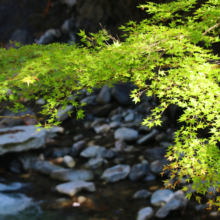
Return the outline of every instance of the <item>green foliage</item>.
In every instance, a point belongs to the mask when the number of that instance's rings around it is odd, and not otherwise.
[[[212,186],[219,190],[220,175],[219,171],[220,161],[220,152],[216,145],[220,138],[220,89],[219,85],[220,77],[220,67],[207,61],[217,60],[219,56],[213,55],[212,50],[204,49],[196,44],[203,41],[207,47],[216,42],[220,41],[218,37],[220,7],[220,0],[209,0],[194,12],[193,16],[184,18],[177,13],[182,10],[187,12],[193,10],[196,0],[177,0],[168,4],[158,4],[149,2],[145,5],[138,6],[155,15],[150,19],[146,19],[138,24],[132,21],[120,27],[125,33],[126,38],[125,42],[121,42],[113,37],[104,29],[88,37],[82,29],[79,34],[87,47],[54,43],[49,45],[30,45],[15,49],[6,50],[1,47],[0,52],[0,101],[13,101],[14,107],[8,108],[15,112],[25,108],[20,101],[20,96],[32,100],[41,97],[47,101],[41,113],[49,118],[44,126],[46,128],[61,123],[56,120],[58,104],[65,108],[69,103],[76,107],[80,105],[74,100],[68,100],[72,91],[78,91],[85,88],[91,93],[93,87],[100,88],[104,85],[112,86],[119,81],[127,82],[129,78],[139,89],[132,91],[131,98],[137,103],[141,94],[145,91],[148,96],[157,95],[161,102],[160,106],[156,107],[150,117],[144,120],[142,124],[151,127],[155,125],[161,125],[161,115],[170,104],[176,104],[185,109],[178,122],[186,122],[175,134],[175,146],[169,146],[166,156],[171,163],[163,168],[171,171],[171,179],[177,177],[178,181],[168,187],[175,187],[185,175],[190,175],[188,181],[192,181],[192,189],[196,189],[198,194],[204,194],[208,192],[208,188]],[[210,128],[211,138],[198,138],[198,129]],[[210,207],[213,205],[220,206],[219,197],[215,200],[209,200]],[[77,119],[82,119],[84,116],[82,108],[78,108]],[[197,194],[196,198],[200,203],[201,197]],[[164,67],[171,67],[168,71],[163,70]],[[12,96],[7,93],[8,89],[12,91]],[[180,160],[179,153],[185,154]],[[147,79],[151,81],[149,85],[145,83]],[[187,198],[191,197],[192,193],[187,193]],[[187,191],[188,189],[185,185],[182,190]],[[108,44],[111,39],[114,44]],[[154,71],[157,66],[158,72]],[[40,121],[38,126],[42,127]]]

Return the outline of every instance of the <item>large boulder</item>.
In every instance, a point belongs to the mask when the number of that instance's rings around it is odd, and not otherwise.
[[[44,146],[45,144],[46,131],[44,130],[39,131],[41,132],[37,132],[37,128],[33,125],[29,125],[31,126],[17,126],[10,128],[4,128],[0,129],[0,155],[2,155],[9,152],[17,152],[26,151],[32,149],[37,149]]]

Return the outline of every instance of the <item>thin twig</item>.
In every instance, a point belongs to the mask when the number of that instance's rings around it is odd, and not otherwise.
[[[219,25],[220,25],[220,23],[217,23],[217,24],[213,26],[204,32],[202,35],[203,36],[209,31],[211,30]]]

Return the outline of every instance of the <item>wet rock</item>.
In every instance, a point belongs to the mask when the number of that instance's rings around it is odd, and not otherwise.
[[[149,128],[149,127],[145,125],[141,125],[139,128],[139,131],[142,132],[148,133],[151,132],[152,128]]]
[[[112,95],[120,104],[125,105],[132,105],[134,106],[135,104],[132,100],[129,95],[131,91],[134,87],[131,83],[127,83],[123,84],[119,83],[120,84],[115,84],[111,91],[112,93]]]
[[[95,157],[99,154],[100,154],[106,149],[103,147],[93,145],[88,147],[80,153],[80,156],[88,158]]]
[[[71,8],[76,5],[76,2],[78,1],[74,0],[63,0],[61,1],[67,5],[67,6]]]
[[[128,165],[116,165],[116,166],[109,168],[105,170],[101,177],[103,179],[107,182],[114,182],[118,181],[122,179],[125,179],[128,175],[130,171],[130,166]]]
[[[55,179],[57,179],[63,181],[76,181],[80,180],[87,181],[92,180],[94,177],[92,172],[91,171],[83,170],[75,170],[67,169],[63,169],[61,170],[56,170],[52,172],[50,176]]]
[[[37,44],[47,44],[52,43],[55,39],[60,37],[61,35],[60,31],[58,30],[52,29],[50,29],[46,31],[44,35],[43,34],[37,42]]]
[[[168,163],[169,162],[165,159],[162,160],[157,160],[152,162],[150,166],[150,168],[152,172],[152,173],[157,175],[161,173],[165,164],[166,166]],[[166,171],[165,173],[167,174]]]
[[[111,98],[111,94],[110,90],[111,90],[108,86],[104,85],[101,90],[98,96],[97,97],[96,102],[99,104],[108,104],[110,102]]]
[[[15,30],[10,38],[11,41],[15,41],[21,43],[21,45],[27,45],[35,43],[34,40],[34,38],[31,33],[30,33],[26,30],[22,29],[18,29],[16,30]],[[12,48],[17,48],[17,49],[21,47],[16,47],[14,43],[12,43],[8,42],[6,46],[7,49]]]
[[[196,211],[202,211],[208,208],[209,206],[209,204],[199,204],[201,205],[196,205],[195,208]]]
[[[64,133],[64,128],[63,127],[55,126],[53,127],[48,130],[46,130],[46,137],[49,138],[53,138],[57,137],[58,132],[60,134]]]
[[[83,138],[83,134],[80,134],[73,137],[74,142],[75,141],[78,141]]]
[[[153,216],[153,209],[150,207],[144,207],[146,208],[142,208],[141,211],[140,209],[138,213],[137,220],[147,220],[152,218]]]
[[[61,149],[55,150],[52,155],[52,158],[56,158],[63,157],[66,155],[70,154],[70,148],[63,148]]]
[[[21,162],[15,159],[16,160],[13,160],[10,164],[10,170],[15,173],[21,173],[22,169],[22,165]]]
[[[162,147],[154,147],[156,148],[147,149],[144,153],[145,158],[150,161],[154,161],[160,159],[164,159],[165,153],[166,155],[166,150]]]
[[[182,190],[177,190],[179,191],[176,191],[170,200],[163,206],[157,211],[155,216],[158,218],[164,218],[168,215],[171,210],[177,210],[181,208],[185,208],[185,207],[187,203],[187,198],[186,200],[185,195]]]
[[[147,101],[145,101],[141,103],[135,108],[135,112],[136,111],[139,113],[145,114],[145,113],[149,112],[149,111],[151,107],[150,103]]]
[[[70,151],[70,155],[74,157],[79,155],[86,147],[86,142],[84,140],[80,140],[82,141],[79,141],[73,144],[73,145]]]
[[[126,122],[130,122],[134,120],[134,112],[133,111],[131,112],[125,116],[124,121]]]
[[[63,164],[68,168],[73,168],[74,167],[76,163],[72,157],[68,155],[67,155],[63,157]]]
[[[103,150],[105,151],[99,151],[101,152],[97,154],[97,157],[101,157],[107,159],[112,159],[116,156],[116,152],[112,151],[114,150],[108,149]]]
[[[144,179],[145,182],[152,181],[154,181],[156,178],[156,176],[149,172],[148,174],[147,172],[147,175]]]
[[[96,190],[95,187],[94,183],[90,182],[78,181],[74,181],[72,182],[64,183],[56,186],[56,190],[60,193],[66,194],[70,196],[74,196],[77,192],[79,192],[83,190],[91,192],[94,192]]]
[[[119,152],[123,152],[127,145],[125,141],[121,139],[120,139],[116,141],[115,144],[115,150]]]
[[[119,128],[115,131],[114,136],[114,138],[117,139],[122,139],[126,141],[133,141],[137,139],[138,137],[138,131],[135,130],[130,128]]]
[[[98,134],[104,133],[108,133],[109,129],[110,131],[110,126],[107,124],[102,124],[104,125],[94,127],[95,132]]]
[[[70,105],[68,105],[65,110],[62,110],[62,108],[59,108],[58,111],[57,116],[59,121],[63,121],[67,119],[68,117],[69,119],[68,111],[72,111],[74,108],[74,106]]]
[[[104,163],[102,162],[106,162],[105,161],[103,158],[90,158],[86,165],[84,166],[87,168],[91,168],[95,169],[99,167]]]
[[[91,123],[91,127],[99,126],[106,123],[106,119],[104,118],[97,118]]]
[[[120,127],[121,123],[116,121],[114,121],[109,124],[110,128],[116,129],[116,128]]]
[[[106,104],[103,106],[98,106],[94,109],[93,114],[94,115],[100,117],[106,117],[109,113],[115,106],[115,104],[109,103],[110,104]]]
[[[137,191],[133,196],[134,199],[146,199],[150,197],[151,196],[151,192],[150,192],[147,190],[144,189]]]
[[[44,146],[45,144],[45,138],[46,134],[45,129],[40,131],[41,132],[36,132],[37,128],[33,125],[29,125],[31,126],[17,126],[10,128],[4,128],[0,129],[0,155],[2,155],[9,152],[17,152],[26,151],[32,149],[37,149]]]
[[[38,105],[42,105],[46,104],[46,101],[42,98],[41,98],[37,100],[36,103]]]
[[[96,105],[96,97],[98,96],[94,95],[90,95],[92,96],[88,96],[84,98],[81,100],[80,99],[80,104],[85,103],[88,105]]]
[[[122,119],[122,115],[120,114],[116,114],[111,117],[111,121],[113,121],[120,122]]]
[[[167,189],[161,190],[160,189],[156,191],[152,194],[151,199],[151,201],[150,201],[152,205],[157,206],[162,206],[166,204],[173,196],[174,194],[172,190]]]
[[[137,144],[142,144],[152,139],[159,131],[155,129],[153,129],[152,132],[139,139],[137,142]]]
[[[62,23],[61,29],[64,34],[69,34],[75,27],[75,23],[74,18],[68,18],[70,19],[66,19],[63,24]]]
[[[142,179],[143,179],[144,176],[148,173],[150,169],[150,165],[147,163],[145,164],[138,164],[133,166],[129,175],[129,179],[132,181],[136,181]]]
[[[0,192],[11,191],[16,191],[22,189],[23,187],[27,187],[25,186],[27,185],[19,182],[13,182],[15,183],[7,184],[8,185],[1,183],[0,184]]]
[[[44,161],[38,160],[33,164],[32,168],[33,170],[41,174],[50,175],[53,171],[62,170],[63,168],[59,166],[54,165],[51,163],[47,161]]]

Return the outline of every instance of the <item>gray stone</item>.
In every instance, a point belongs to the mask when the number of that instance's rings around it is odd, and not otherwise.
[[[33,170],[39,173],[47,175],[50,175],[53,171],[62,170],[63,168],[59,166],[57,166],[47,161],[44,161],[38,160],[33,164],[32,168]]]
[[[83,138],[83,134],[80,134],[73,137],[74,142],[75,141],[78,141]]]
[[[93,114],[94,116],[103,117],[107,117],[109,113],[115,106],[115,104],[111,103],[107,104],[103,105],[105,106],[98,106],[95,108],[94,109]]]
[[[152,139],[159,131],[155,129],[153,129],[152,132],[139,139],[137,142],[137,144],[142,144]]]
[[[115,121],[114,121],[109,124],[110,128],[114,128],[112,129],[120,127],[120,124],[122,123]]]
[[[67,155],[63,157],[63,161],[64,165],[68,168],[73,168],[74,167],[76,163],[72,157],[68,155]]]
[[[149,128],[149,127],[145,125],[141,125],[139,128],[139,131],[143,132],[148,133],[152,131],[152,128]]]
[[[147,172],[147,175],[144,179],[145,182],[152,181],[154,181],[156,178],[156,176],[149,172],[148,174]]]
[[[93,192],[96,190],[95,187],[94,183],[90,182],[78,181],[74,181],[72,182],[64,183],[56,186],[56,190],[60,193],[66,194],[70,196],[74,196],[77,192],[84,190],[86,191]]]
[[[74,108],[74,106],[70,105],[68,105],[65,110],[61,110],[63,109],[61,108],[58,109],[57,117],[59,118],[56,118],[60,121],[63,121],[67,119],[68,117],[69,119],[68,111],[72,111]]]
[[[101,157],[107,159],[112,159],[116,156],[116,152],[112,151],[114,150],[108,149],[103,150],[105,151],[99,151],[101,152],[97,154],[97,157]]]
[[[88,147],[80,153],[80,156],[88,158],[95,157],[99,154],[100,154],[106,149],[103,147],[93,145]]]
[[[69,7],[71,8],[75,5],[77,1],[75,0],[62,0],[63,2],[64,3]]]
[[[162,206],[166,204],[173,196],[174,194],[172,190],[166,189],[162,190],[160,189],[156,191],[152,194],[151,199],[151,201],[150,201],[152,205],[157,206]]]
[[[152,162],[150,166],[150,168],[152,172],[152,173],[157,175],[161,173],[165,164],[166,166],[168,163],[169,162],[165,159],[162,160],[157,160]]]
[[[153,209],[150,207],[144,207],[146,208],[142,208],[141,211],[140,209],[138,213],[137,220],[147,220],[152,218],[153,216]]]
[[[78,170],[66,169],[62,169],[60,170],[56,170],[52,172],[50,176],[55,179],[57,179],[63,181],[75,181],[79,180],[88,181],[93,179],[94,177],[92,172],[91,171],[83,170]]]
[[[54,41],[56,37],[57,38],[60,37],[61,34],[59,30],[51,29],[50,29],[46,31],[44,35],[43,34],[37,42],[37,44],[48,44]]]
[[[125,116],[124,121],[126,122],[130,122],[134,120],[134,112],[130,112],[129,114]]]
[[[147,163],[143,164],[138,164],[133,166],[129,175],[129,179],[132,181],[136,181],[142,179],[143,179],[144,175],[145,177],[146,175],[150,170],[150,165]]]
[[[127,145],[125,141],[121,139],[120,139],[116,141],[115,144],[115,150],[119,152],[125,151],[123,150],[125,149]]]
[[[96,102],[100,104],[106,104],[110,102],[111,98],[111,94],[110,90],[111,90],[108,86],[104,85],[101,90],[98,96],[97,97]]]
[[[121,165],[117,165],[113,167],[109,168],[105,170],[101,177],[103,179],[107,182],[114,182],[118,181],[122,179],[125,179],[128,175],[130,171],[130,166],[128,165],[123,165],[119,164]]]
[[[122,139],[126,141],[133,141],[137,139],[138,137],[138,131],[135,130],[130,128],[119,128],[115,131],[114,135],[115,139]]]
[[[70,149],[68,148],[64,148],[56,150],[55,150],[52,155],[52,158],[64,157],[64,156],[69,154],[70,153]]]
[[[38,105],[42,105],[46,104],[46,101],[42,98],[41,98],[37,100],[36,103]]]
[[[145,158],[148,160],[152,162],[153,161],[160,159],[164,159],[165,153],[166,155],[166,150],[162,147],[154,147],[156,148],[147,149],[144,153]]]
[[[111,117],[111,121],[115,121],[120,122],[122,119],[122,115],[120,114],[116,114]]]
[[[105,123],[106,123],[106,119],[104,118],[97,118],[91,123],[91,127],[93,127],[101,125]]]
[[[137,191],[133,196],[134,199],[146,199],[150,197],[151,196],[151,192],[150,192],[147,190],[144,189]]]
[[[9,152],[17,152],[26,151],[32,149],[37,149],[41,147],[44,147],[45,143],[45,138],[46,134],[45,129],[44,129],[39,132],[35,131],[38,129],[33,125],[29,125],[31,126],[17,126],[10,128],[4,128],[0,129],[0,155],[2,155]]]
[[[73,145],[70,152],[71,156],[76,157],[74,156],[78,156],[86,147],[86,142],[84,140],[80,140],[82,141],[79,141],[73,144]]]
[[[96,101],[95,101],[97,96],[95,95],[90,95],[92,96],[88,96],[84,98],[81,100],[80,99],[80,104],[85,103],[88,105],[96,105]]]
[[[97,168],[101,166],[105,160],[102,158],[90,158],[86,165],[85,164],[86,168],[93,168],[93,169]]]
[[[187,199],[185,198],[185,194],[180,190],[179,190],[175,192],[170,200],[163,206],[157,211],[155,216],[158,218],[164,218],[169,214],[171,210],[179,210],[181,208],[185,208],[185,207],[187,203]]]
[[[109,129],[110,131],[110,126],[108,124],[104,124],[100,126],[95,126],[94,129],[97,134],[108,133]]]
[[[53,127],[48,130],[46,130],[46,137],[49,138],[53,138],[57,137],[57,133],[64,133],[64,128],[63,127],[55,126]]]

